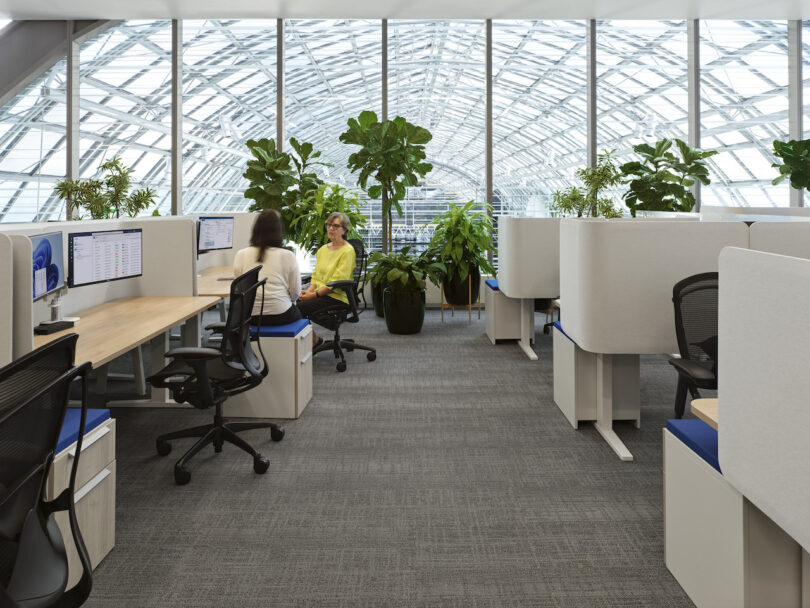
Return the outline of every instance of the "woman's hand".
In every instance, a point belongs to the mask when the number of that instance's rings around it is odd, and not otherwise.
[[[307,300],[315,298],[316,296],[314,291],[307,290],[303,290],[299,296],[299,300]]]

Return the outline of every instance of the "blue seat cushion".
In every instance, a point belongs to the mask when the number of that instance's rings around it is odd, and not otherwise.
[[[698,419],[669,419],[666,424],[667,429],[709,464],[719,472],[721,472],[718,456],[718,432],[703,421]]]
[[[558,320],[553,323],[554,327],[560,331],[563,335],[571,341],[574,342],[565,332],[562,327],[561,323],[562,322]]]
[[[498,280],[494,279],[488,279],[486,280],[485,281],[486,285],[490,287],[493,291],[499,291],[499,289]]]
[[[81,409],[77,408],[68,408],[65,417],[64,422],[59,437],[57,445],[56,453],[59,453],[77,441],[79,436],[79,429],[81,417]],[[103,423],[110,418],[110,413],[109,409],[88,409],[85,424],[85,435]]]
[[[277,326],[261,326],[260,335],[262,337],[294,337],[300,333],[309,323],[309,319],[301,319],[291,323]],[[255,327],[251,329],[251,335],[255,335]]]

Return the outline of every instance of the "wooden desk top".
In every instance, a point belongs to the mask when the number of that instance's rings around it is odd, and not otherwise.
[[[34,336],[34,349],[68,333],[79,333],[75,360],[77,364],[90,361],[94,368],[102,365],[157,336],[214,305],[219,301],[219,297],[129,297],[117,299],[77,313],[80,319],[72,328],[51,334]]]
[[[197,282],[199,296],[207,296],[228,297],[230,293],[230,288],[233,278],[233,268],[230,266],[219,266],[205,269],[198,273]],[[218,280],[222,277],[226,277],[230,280]]]
[[[718,429],[718,399],[714,398],[705,398],[701,399],[694,399],[691,403],[691,410],[694,415],[708,424],[716,430]]]

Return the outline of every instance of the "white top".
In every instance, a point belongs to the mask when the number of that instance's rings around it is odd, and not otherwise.
[[[234,276],[238,276],[260,264],[259,279],[266,278],[263,313],[272,315],[284,313],[290,308],[301,292],[301,284],[300,275],[295,254],[287,249],[273,247],[266,249],[262,261],[258,263],[257,258],[259,251],[257,247],[251,246],[240,250],[236,253],[233,264]],[[257,315],[262,311],[261,291],[258,291],[252,314]]]

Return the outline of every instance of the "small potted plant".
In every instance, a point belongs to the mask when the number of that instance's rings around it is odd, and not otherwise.
[[[773,186],[788,178],[792,187],[798,190],[806,189],[810,190],[810,139],[804,140],[791,140],[787,142],[776,140],[773,143],[774,155],[783,160],[784,164],[773,163],[772,167],[778,168],[780,175],[772,181]]]
[[[697,181],[707,186],[710,182],[706,159],[718,153],[716,151],[706,151],[690,147],[680,139],[674,139],[680,158],[670,150],[674,140],[663,138],[652,146],[645,143],[633,146],[633,150],[642,157],[642,161],[632,161],[624,164],[619,168],[629,187],[623,198],[633,218],[638,210],[658,212],[691,212],[695,204],[695,198],[690,188]]]
[[[487,252],[494,249],[492,238],[492,220],[486,212],[472,210],[476,203],[472,200],[460,206],[450,203],[448,209],[434,218],[431,223],[436,227],[426,254],[431,260],[439,262],[446,268],[446,272],[438,276],[431,276],[431,280],[437,283],[441,282],[447,302],[454,305],[464,305],[478,301],[481,269],[494,276],[495,270],[487,256]]]
[[[425,294],[426,276],[446,271],[440,262],[432,261],[424,255],[418,256],[410,253],[411,246],[405,246],[398,252],[389,253],[373,252],[368,261],[372,265],[369,271],[372,286],[382,290],[382,305],[387,328],[392,334],[411,334],[421,332],[425,311]]]

